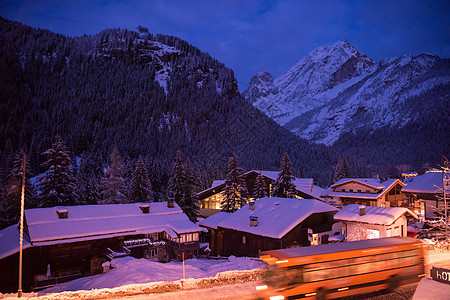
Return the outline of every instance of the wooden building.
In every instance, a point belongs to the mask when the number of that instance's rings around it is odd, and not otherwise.
[[[407,180],[407,185],[402,190],[410,203],[414,203],[414,209],[413,211],[417,213],[420,219],[436,219],[435,209],[444,209],[443,192],[443,176],[442,171],[431,171]],[[450,189],[450,173],[445,173],[447,181],[446,191],[448,196]]]
[[[222,207],[221,203],[223,199],[222,193],[225,187],[225,180],[215,180],[211,187],[198,193],[197,196],[200,202],[200,216],[207,217],[215,213],[219,212]],[[248,192],[250,196],[254,194],[255,181],[258,175],[262,175],[266,184],[266,194],[270,196],[273,189],[273,186],[276,181],[279,171],[264,171],[252,170],[243,174]],[[324,190],[313,184],[313,178],[294,178],[293,183],[296,188],[294,192],[297,198],[308,199],[321,199],[319,195],[323,194]],[[258,199],[251,198],[248,200],[253,201]]]
[[[202,229],[191,221],[175,203],[159,202],[155,203],[139,203],[40,208],[25,210],[24,227],[24,287],[28,290],[71,280],[75,278],[102,272],[102,263],[116,257],[131,255],[137,258],[145,258],[153,260],[166,261],[173,259],[180,259],[183,252],[186,258],[191,258],[198,254],[199,246],[199,234]],[[9,292],[17,289],[19,239],[18,227],[15,225],[0,231],[0,290]]]
[[[334,220],[341,222],[346,241],[350,241],[398,236],[401,237],[407,237],[407,231],[408,219],[416,221],[419,217],[407,208],[399,207],[380,207],[366,206],[355,204],[349,204],[334,215]]]
[[[377,178],[344,178],[338,181],[329,188],[327,193],[322,196],[333,199],[335,203],[338,203],[344,206],[351,204],[356,204],[368,206],[383,207],[403,207],[410,208],[411,204],[406,196],[401,189],[406,185],[398,179],[390,179],[385,180]]]
[[[231,256],[258,256],[260,251],[310,245],[315,237],[317,244],[327,243],[327,238],[332,235],[341,233],[341,228],[333,228],[334,222],[333,215],[338,211],[335,207],[314,199],[277,198],[273,197],[266,197],[247,205],[233,213],[219,213],[201,221],[199,225],[208,228],[210,235],[210,247],[212,255]]]

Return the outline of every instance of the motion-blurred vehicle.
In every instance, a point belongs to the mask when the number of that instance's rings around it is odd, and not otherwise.
[[[314,246],[265,251],[261,253],[260,258],[268,265],[265,274],[265,284],[256,287],[259,296],[264,299],[277,300],[302,298],[321,299],[330,299],[357,294],[377,291],[386,289],[393,290],[399,286],[419,281],[424,275],[424,247],[422,241],[412,238],[391,237],[383,238]]]

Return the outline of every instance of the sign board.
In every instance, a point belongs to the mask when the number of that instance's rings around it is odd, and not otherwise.
[[[441,268],[432,267],[431,271],[430,271],[432,279],[443,283],[450,284],[450,270]]]
[[[149,244],[151,241],[151,240],[147,238],[144,238],[142,239],[128,240],[123,242],[124,244],[124,246],[128,246],[141,245]]]
[[[308,241],[311,242],[313,241],[313,230],[310,228],[306,229],[308,230]]]
[[[158,246],[162,246],[166,244],[166,242],[164,241],[152,241],[148,238],[144,238],[142,239],[128,240],[123,242],[124,246],[128,247],[133,246],[139,245]]]

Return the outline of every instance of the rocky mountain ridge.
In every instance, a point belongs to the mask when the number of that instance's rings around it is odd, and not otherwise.
[[[331,46],[317,48],[279,77],[272,79],[270,73],[259,73],[253,77],[248,88],[243,94],[246,99],[281,125],[302,137],[314,142],[332,145],[344,134],[353,133],[359,129],[373,130],[384,127],[402,127],[417,120],[421,111],[433,101],[436,107],[448,107],[448,96],[432,96],[434,89],[449,89],[450,79],[450,60],[426,54],[416,56],[406,55],[399,57],[386,59],[376,63],[345,41],[340,41]]]

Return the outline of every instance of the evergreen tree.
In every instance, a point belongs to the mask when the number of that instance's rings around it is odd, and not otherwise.
[[[336,167],[333,179],[333,183],[335,183],[341,179],[344,178],[348,178],[351,176],[350,173],[348,162],[347,162],[346,158],[340,158]]]
[[[9,226],[15,223],[9,216],[10,215],[7,211],[7,210],[10,206],[6,199],[6,186],[0,184],[0,230]],[[17,219],[16,223],[19,220]]]
[[[85,192],[84,199],[84,203],[90,205],[98,204],[102,202],[102,195],[97,177],[92,176],[87,179],[87,181],[84,186],[84,194]]]
[[[126,172],[123,162],[122,156],[120,154],[118,149],[115,146],[110,155],[110,159],[111,163],[107,168],[105,175],[101,180],[101,189],[103,197],[102,204],[109,204],[118,202],[121,203],[126,203],[127,199],[125,195],[127,194],[127,185],[126,180],[124,176]]]
[[[144,158],[140,155],[137,162],[136,161],[136,166],[134,171],[132,175],[132,178],[130,186],[130,200],[133,202],[153,202],[153,198],[150,180],[149,179],[149,175],[148,170],[144,161]]]
[[[23,156],[23,149],[16,156],[13,163],[13,167],[8,177],[8,181],[6,185],[1,187],[0,194],[0,228],[2,228],[15,224],[19,221],[22,190],[22,180]],[[32,208],[38,206],[36,189],[30,181],[30,177],[34,176],[31,170],[28,157],[25,168],[25,193],[24,200],[26,208]]]
[[[294,197],[295,186],[292,181],[295,179],[293,175],[291,161],[286,151],[283,157],[281,163],[281,167],[280,172],[277,177],[272,194],[273,197],[280,197],[289,198]]]
[[[186,178],[183,164],[181,151],[178,150],[176,155],[175,160],[172,166],[171,177],[169,185],[169,194],[180,207],[181,208],[185,207],[184,189],[184,185],[186,181]]]
[[[0,192],[0,228],[4,228],[14,224],[18,223],[20,215],[20,208],[21,202],[20,198],[21,192],[21,188],[20,181],[17,176],[12,176],[9,180],[7,186],[3,187]],[[19,197],[17,200],[17,196]]]
[[[184,202],[185,206],[184,206],[183,210],[192,222],[197,223],[197,219],[199,214],[199,210],[200,208],[198,199],[195,191],[199,184],[197,178],[194,173],[189,156],[184,165],[185,180],[183,190],[184,188]]]
[[[76,182],[71,165],[71,160],[69,152],[66,147],[63,140],[57,135],[56,139],[51,148],[42,153],[47,157],[47,161],[42,164],[43,168],[47,168],[46,174],[38,180],[38,187],[41,192],[40,197],[42,200],[43,207],[49,207],[59,205],[72,205],[76,204],[75,182]]]
[[[77,190],[79,202],[82,204],[98,204],[102,202],[102,196],[99,183],[99,179],[102,172],[102,164],[100,159],[97,154],[88,153],[84,153],[81,157],[80,165],[78,169],[77,180]]]
[[[238,158],[234,152],[227,165],[227,173],[225,183],[226,185],[222,195],[224,199],[221,204],[222,204],[222,211],[227,212],[233,212],[237,210],[246,204],[248,199],[247,190],[245,180],[243,177],[244,172],[242,168],[239,167],[238,162]]]
[[[37,192],[35,186],[31,183],[30,179],[36,175],[32,171],[29,155],[26,156],[25,173],[25,208],[34,208],[40,206],[37,197]],[[21,190],[22,178],[21,174],[23,166],[23,157],[24,151],[21,149],[17,154],[13,163],[13,167],[9,175],[10,180],[15,181],[12,177],[17,177],[19,186],[18,190],[11,186],[11,190],[19,191],[12,194],[14,201],[18,201],[20,204],[21,198]]]
[[[253,198],[255,199],[259,199],[267,196],[267,185],[265,181],[264,176],[259,171],[259,175],[256,177],[254,185]]]

